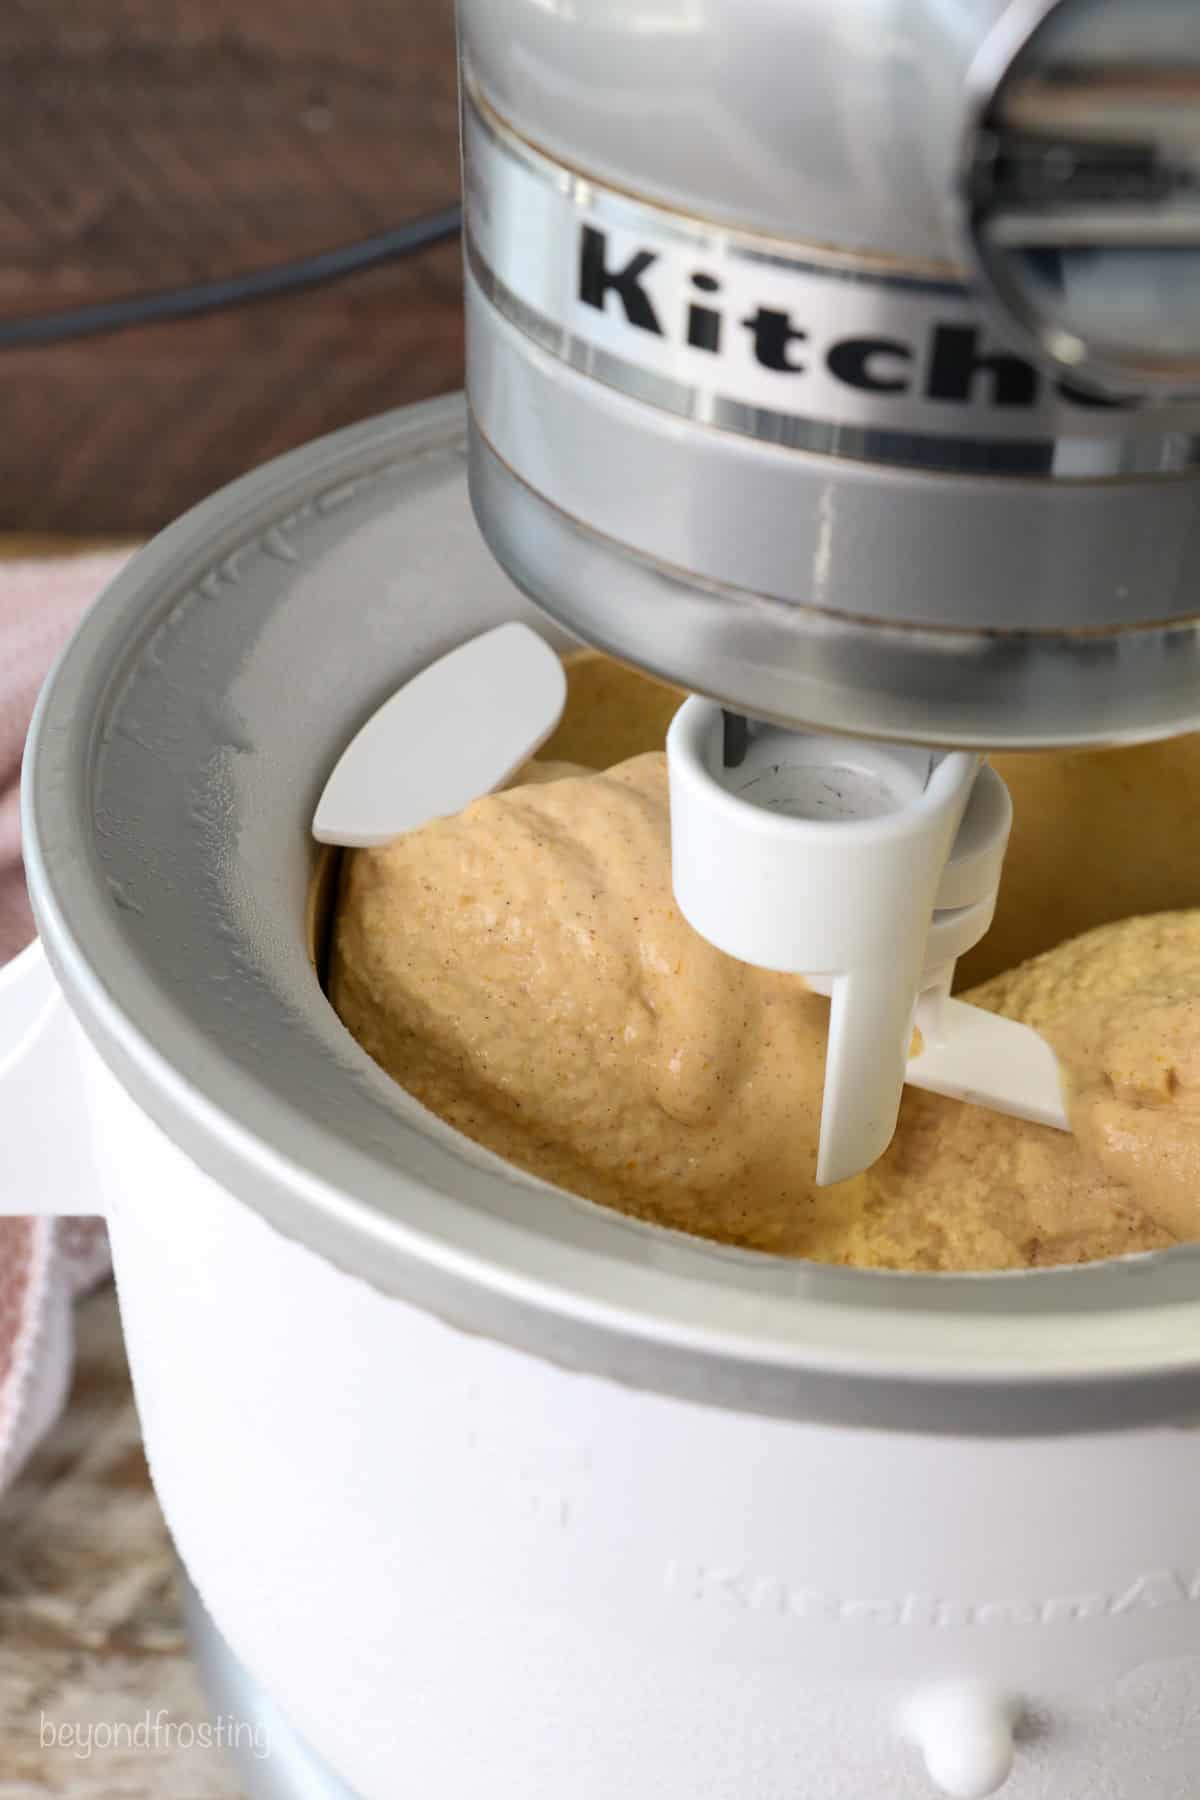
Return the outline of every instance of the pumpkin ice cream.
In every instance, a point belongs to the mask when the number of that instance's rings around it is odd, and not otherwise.
[[[1155,1249],[1200,1234],[1200,912],[1138,918],[1104,926],[995,978],[968,997],[1043,1030],[1060,1053],[1073,1096],[1074,1137],[908,1089],[893,1147],[865,1176],[826,1190],[814,1184],[827,1006],[799,977],[772,974],[726,958],[692,931],[675,908],[671,887],[665,759],[660,750],[632,756],[603,773],[557,757],[603,759],[660,733],[676,697],[597,659],[582,659],[564,727],[518,785],[385,846],[349,858],[335,927],[330,982],[331,1000],[354,1037],[396,1080],[447,1122],[535,1175],[636,1216],[747,1247],[856,1266],[945,1270],[1039,1266]],[[610,689],[606,709],[577,704],[601,679]]]

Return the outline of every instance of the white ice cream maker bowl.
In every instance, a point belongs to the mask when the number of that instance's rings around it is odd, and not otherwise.
[[[41,698],[26,768],[27,857],[41,943],[5,979],[0,1115],[12,1157],[39,1106],[44,1129],[3,1203],[107,1213],[133,1376],[155,1486],[189,1575],[229,1646],[342,1784],[365,1800],[393,1800],[398,1783],[470,1800],[563,1790],[603,1800],[635,1781],[673,1799],[1005,1794],[1009,1800],[1095,1800],[1098,1769],[1115,1793],[1184,1791],[1197,1762],[1200,1709],[1200,1257],[1193,1248],[1080,1269],[958,1278],[848,1271],[729,1249],[631,1220],[525,1176],[443,1126],[374,1066],[332,1013],[308,956],[304,919],[317,853],[310,826],[323,784],[355,732],[405,680],[457,645],[513,618],[566,647],[492,564],[470,516],[462,403],[450,400],[356,428],[265,468],[198,508],[139,555],[86,618]]]

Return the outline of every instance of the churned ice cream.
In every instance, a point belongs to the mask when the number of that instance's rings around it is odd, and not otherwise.
[[[569,666],[569,705],[560,731],[514,786],[383,847],[349,857],[334,932],[329,994],[347,1027],[380,1065],[442,1119],[534,1175],[639,1217],[746,1247],[847,1265],[938,1270],[1035,1267],[1112,1256],[1200,1236],[1200,912],[1180,911],[1107,923],[994,977],[967,997],[1043,1031],[1059,1051],[1072,1097],[1073,1137],[909,1089],[894,1144],[873,1170],[831,1189],[814,1182],[828,1004],[799,978],[761,971],[722,955],[686,925],[673,902],[663,733],[679,695],[590,654]],[[1036,790],[1037,759],[1021,759],[1020,784]]]

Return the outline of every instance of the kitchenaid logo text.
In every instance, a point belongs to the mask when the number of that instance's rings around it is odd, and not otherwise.
[[[711,1607],[743,1612],[768,1613],[810,1622],[885,1627],[915,1626],[933,1628],[1074,1624],[1122,1617],[1200,1603],[1200,1574],[1161,1570],[1138,1574],[1119,1590],[1071,1592],[1044,1597],[1021,1596],[1002,1600],[963,1600],[920,1594],[891,1598],[837,1596],[826,1591],[793,1586],[777,1579],[757,1576],[736,1568],[671,1561],[666,1570],[666,1586],[679,1596]]]
[[[793,380],[812,373],[815,363],[843,387],[865,395],[912,397],[959,406],[989,405],[1001,409],[1030,409],[1038,406],[1046,383],[1034,365],[1011,352],[988,346],[980,327],[931,317],[917,342],[881,332],[829,338],[827,329],[778,306],[762,303],[725,305],[723,280],[712,271],[696,267],[686,277],[687,287],[671,303],[654,293],[653,274],[664,253],[647,245],[615,252],[609,233],[585,222],[580,226],[577,295],[581,304],[619,320],[646,339],[672,340],[718,358],[739,334],[758,369]],[[1105,410],[1131,403],[1088,395],[1060,381],[1053,384],[1057,394],[1071,405]]]
[[[991,332],[972,293],[952,272],[817,244],[778,241],[673,210],[569,169],[520,137],[474,93],[468,79],[463,116],[465,230],[472,338],[484,369],[537,345],[537,380],[555,381],[546,356],[640,405],[779,447],[890,465],[1100,480],[1117,468],[1175,469],[1200,427],[1200,399],[1143,412],[1136,401],[1099,397],[1059,379]]]

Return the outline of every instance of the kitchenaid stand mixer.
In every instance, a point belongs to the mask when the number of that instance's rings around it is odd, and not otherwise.
[[[501,564],[557,620],[604,649],[722,703],[707,759],[677,728],[669,738],[676,899],[693,925],[731,955],[824,980],[834,995],[819,1178],[832,1182],[875,1160],[894,1130],[917,996],[948,993],[954,958],[987,930],[1007,829],[997,815],[993,859],[953,894],[937,893],[979,764],[965,750],[1127,741],[1189,729],[1200,716],[1196,589],[1200,550],[1200,15],[1179,0],[985,0],[955,5],[597,3],[461,0],[472,503]],[[909,799],[941,782],[949,810],[929,836],[879,775],[886,741],[922,775]],[[773,795],[731,773],[766,731],[773,745]],[[937,954],[930,919],[961,907],[955,946]],[[832,813],[810,785],[815,760],[845,796]],[[1051,1073],[1043,1117],[1063,1122]]]

